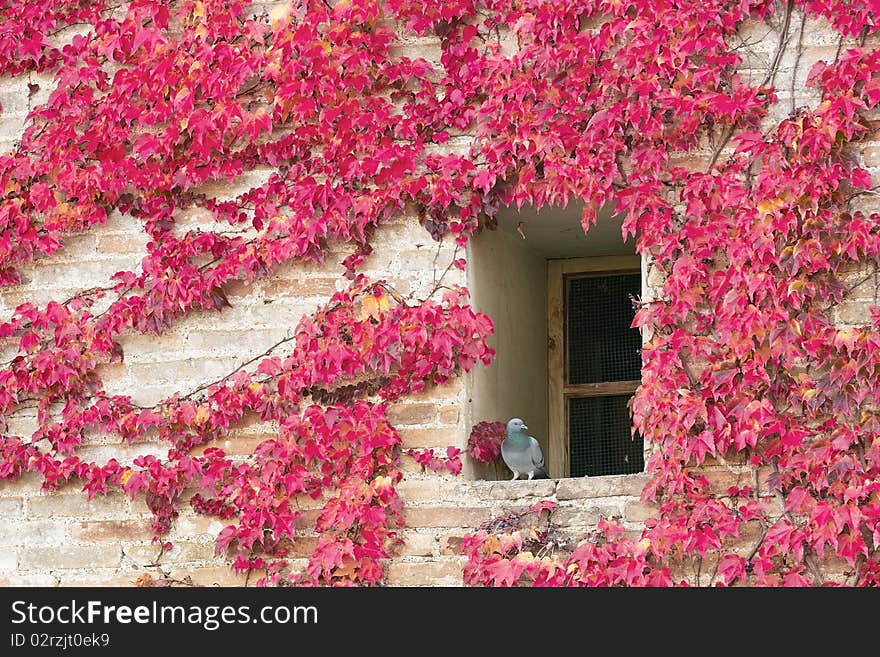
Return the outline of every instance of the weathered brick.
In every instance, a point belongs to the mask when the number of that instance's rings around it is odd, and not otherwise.
[[[727,495],[728,489],[732,487],[739,488],[753,485],[751,470],[746,470],[738,471],[726,469],[720,469],[716,470],[708,469],[703,469],[699,471],[708,481],[711,489],[715,494],[722,495]]]
[[[684,581],[691,587],[700,586],[704,587],[709,585],[718,559],[717,553],[713,552],[708,552],[703,558],[697,557],[670,562],[670,573],[673,581],[677,582]]]
[[[834,556],[829,548],[826,552],[826,556],[820,561],[811,556],[813,563],[822,575],[824,579],[840,582],[845,582],[849,576],[851,584],[852,573],[856,570],[844,559]]]
[[[80,572],[73,570],[59,573],[60,578],[59,587],[80,587],[84,586],[107,587],[135,587],[139,577],[144,573],[140,570],[128,570],[120,571],[116,569],[102,569],[98,570],[90,570],[86,572]]]
[[[10,497],[8,498],[0,498],[0,518],[10,518],[19,516],[23,514],[23,497]]]
[[[436,547],[438,543],[436,535],[431,533],[417,532],[410,531],[406,533],[404,537],[405,543],[401,550],[402,556],[433,556]]]
[[[390,422],[394,425],[409,425],[428,424],[433,422],[436,418],[438,409],[436,404],[430,403],[399,403],[388,406],[387,416]]]
[[[314,551],[317,544],[318,538],[314,536],[297,536],[290,551],[290,557],[309,557]]]
[[[305,298],[316,296],[329,297],[336,293],[339,278],[304,278],[300,279],[276,278],[265,284],[266,295],[270,297],[283,296]]]
[[[464,536],[459,533],[443,535],[440,540],[440,555],[449,556],[453,555],[457,556],[462,554],[461,544]]]
[[[745,465],[748,460],[748,456],[743,452],[733,452],[717,457],[709,455],[706,456],[699,466],[692,460],[688,465],[689,467],[735,466]]]
[[[416,449],[429,448],[444,447],[455,444],[456,440],[452,431],[440,429],[399,429],[399,433],[402,441],[403,447]]]
[[[24,494],[27,495],[39,490],[41,481],[39,477],[36,473],[31,472],[23,475],[18,480],[8,481],[4,480],[0,486],[0,498],[5,497],[18,497]]]
[[[573,507],[560,507],[555,510],[552,517],[554,523],[558,524],[561,528],[572,528],[579,531],[582,528],[591,529],[602,519],[621,515],[621,510],[619,506],[611,505],[579,506]]]
[[[742,548],[747,548],[750,550],[760,538],[763,530],[761,525],[756,519],[740,525],[738,537],[727,537],[724,542],[724,546],[731,549]]]
[[[212,566],[210,567],[186,568],[178,568],[171,570],[170,575],[173,579],[181,580],[190,579],[194,585],[231,587],[238,586],[244,586],[247,578],[244,574],[238,574],[234,572],[227,566]],[[247,584],[253,586],[258,578],[251,575]]]
[[[24,569],[33,568],[65,569],[115,567],[120,566],[122,553],[119,545],[95,546],[79,546],[70,545],[62,547],[34,547],[22,551],[20,555],[20,568]]]
[[[414,459],[404,454],[401,459],[400,464],[400,470],[405,474],[403,475],[418,473],[423,473],[423,469],[421,465],[417,463]]]
[[[127,541],[143,539],[149,539],[152,535],[149,521],[145,519],[129,519],[125,520],[86,521],[75,524],[71,530],[71,534],[74,540],[85,542],[100,541]]]
[[[130,365],[131,376],[137,380],[160,381],[182,381],[203,382],[217,379],[226,374],[230,368],[229,363],[225,359],[213,358],[190,358],[175,361],[146,363],[136,362]]]
[[[120,234],[106,233],[97,235],[97,249],[99,253],[106,254],[134,254],[145,253],[148,240],[145,233],[139,233],[133,232]]]
[[[674,154],[669,159],[669,166],[683,168],[689,171],[696,172],[705,171],[709,160],[711,156],[707,154],[701,155],[695,153],[693,154]]]
[[[761,502],[765,513],[772,517],[778,517],[784,512],[784,501],[781,495],[775,494],[773,495],[766,495],[761,497]]]
[[[0,571],[15,570],[18,565],[18,552],[14,549],[4,548],[0,550]]]
[[[215,517],[196,514],[189,510],[183,509],[180,516],[175,523],[169,535],[169,539],[173,541],[182,540],[186,538],[195,538],[201,536],[209,536],[212,538],[216,537],[223,528],[233,522],[230,520],[223,521]]]
[[[479,487],[474,491],[480,499],[488,498],[494,500],[519,500],[529,497],[551,497],[556,491],[556,482],[552,479],[534,479],[532,480],[502,481],[484,482],[473,482]]]
[[[471,507],[405,507],[404,514],[406,525],[410,527],[476,527],[490,518],[490,512],[489,508]]]
[[[657,267],[650,267],[647,279],[647,286],[656,290],[660,290],[665,283],[666,279],[666,275],[662,270]]]
[[[49,573],[19,572],[17,573],[9,573],[0,575],[0,586],[7,587],[53,587],[58,585],[58,579]]]
[[[870,144],[866,144],[862,150],[862,165],[869,168],[876,167],[880,167],[880,145],[876,142],[871,142]]]
[[[438,419],[441,424],[454,425],[458,423],[460,418],[460,410],[458,406],[446,406],[439,409]]]
[[[124,514],[127,508],[127,500],[121,495],[116,494],[106,495],[98,495],[89,501],[85,494],[46,494],[29,498],[27,512],[29,516],[46,517],[52,517],[56,516],[65,517],[103,518]]]
[[[852,325],[859,326],[871,323],[871,316],[866,303],[855,301],[844,301],[835,308],[835,313],[836,323],[842,325]]]
[[[188,351],[234,352],[239,359],[247,353],[260,353],[283,338],[285,331],[284,327],[257,329],[243,326],[221,330],[201,330],[188,332],[183,341],[182,347]],[[147,353],[141,360],[146,360],[151,354]]]
[[[403,499],[410,502],[421,501],[439,500],[441,487],[439,478],[433,477],[429,479],[405,479],[396,485],[396,489]]]
[[[657,505],[631,500],[626,503],[625,510],[625,519],[631,522],[643,522],[648,519],[656,516],[658,509]]]
[[[432,42],[430,43],[409,43],[397,45],[393,45],[390,49],[390,54],[394,57],[406,57],[411,59],[424,58],[432,62],[439,62],[442,55],[442,51],[439,42]]]
[[[394,587],[417,586],[463,586],[462,574],[463,566],[460,560],[438,560],[423,562],[399,562],[390,564],[387,573],[387,584]]]
[[[458,398],[463,391],[464,382],[462,377],[452,378],[443,384],[436,386],[427,386],[421,390],[408,395],[408,399],[415,401],[430,401],[442,403],[449,403],[449,400]]]
[[[223,450],[228,456],[247,455],[253,454],[255,448],[266,440],[269,436],[255,436],[229,435],[223,439],[211,441],[192,449],[189,453],[194,456],[201,456],[208,448],[218,448]]]
[[[643,488],[649,480],[649,476],[645,474],[632,474],[630,475],[615,475],[596,477],[564,478],[559,480],[556,490],[557,499],[562,500],[600,498],[618,496],[639,496]]]
[[[160,551],[159,546],[154,544],[134,545],[126,546],[123,551],[126,558],[137,566],[144,566],[158,563],[163,565],[212,560],[214,556],[214,545],[198,543],[177,541],[172,543],[171,549],[166,551],[159,556]]]
[[[757,482],[758,490],[762,494],[766,494],[770,492],[770,485],[773,480],[774,470],[769,466],[759,466],[757,474]]]
[[[301,511],[301,515],[295,520],[295,527],[299,529],[313,529],[320,513],[320,509],[306,509]]]
[[[59,520],[39,520],[21,519],[13,520],[1,519],[0,524],[0,545],[49,545],[63,542],[68,537],[64,525]]]

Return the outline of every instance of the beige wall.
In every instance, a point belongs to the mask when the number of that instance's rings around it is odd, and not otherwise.
[[[513,417],[522,418],[548,455],[547,368],[546,259],[526,247],[522,239],[501,230],[484,232],[471,241],[469,252],[470,263],[468,281],[474,307],[494,319],[495,333],[489,344],[496,350],[496,358],[490,366],[472,371],[467,381],[468,399],[467,415],[470,427],[481,421],[506,421]],[[483,478],[509,478],[512,474],[501,464],[495,468],[473,463],[475,476]]]

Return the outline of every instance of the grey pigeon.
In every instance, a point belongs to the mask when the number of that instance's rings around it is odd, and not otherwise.
[[[537,440],[524,432],[529,429],[520,418],[513,418],[507,422],[506,436],[501,445],[501,455],[505,463],[514,475],[512,480],[516,480],[521,474],[528,475],[528,480],[549,478],[540,446]]]

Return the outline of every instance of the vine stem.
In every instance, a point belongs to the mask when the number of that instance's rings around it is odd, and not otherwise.
[[[775,55],[770,67],[761,85],[763,87],[772,86],[788,42],[792,14],[794,6],[794,0],[787,0],[783,23],[780,32]]]
[[[801,57],[803,53],[803,40],[806,18],[806,13],[804,12],[801,17],[801,19],[796,52],[796,56],[791,76],[790,85],[790,107],[792,114],[795,112],[795,91],[797,74]]]
[[[268,348],[262,353],[249,359],[241,364],[233,370],[217,380],[204,384],[182,397],[184,399],[191,399],[200,392],[227,380],[246,367],[257,361],[270,355],[276,349],[282,345],[294,340],[296,336],[288,335]]]
[[[775,79],[782,58],[788,44],[791,19],[794,6],[794,0],[787,0],[785,13],[779,35],[776,52],[769,69],[764,79],[758,87],[765,88],[772,85]],[[722,151],[732,137],[736,129],[736,123],[734,122],[727,128],[722,139],[718,145],[714,150],[711,158],[706,168],[707,173],[711,170],[718,160]]]

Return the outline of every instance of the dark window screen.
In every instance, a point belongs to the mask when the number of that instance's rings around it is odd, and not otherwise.
[[[644,470],[643,440],[637,433],[634,440],[631,434],[631,421],[627,403],[633,394],[612,396],[572,398],[568,400],[568,411],[570,446],[570,477],[636,473]]]
[[[634,381],[640,379],[641,359],[640,355],[641,337],[638,329],[629,328],[635,314],[630,295],[636,296],[640,294],[641,277],[639,273],[613,275],[589,276],[568,279],[566,305],[567,316],[568,384],[583,384],[618,381]]]
[[[568,384],[575,385],[639,380],[641,376],[641,336],[638,330],[630,327],[635,311],[630,297],[640,295],[641,277],[639,273],[574,277],[567,279],[566,306],[567,370]],[[627,404],[633,393],[568,398],[567,407],[570,448],[570,477],[637,473],[644,470],[643,439],[637,434],[633,439],[631,417]]]

